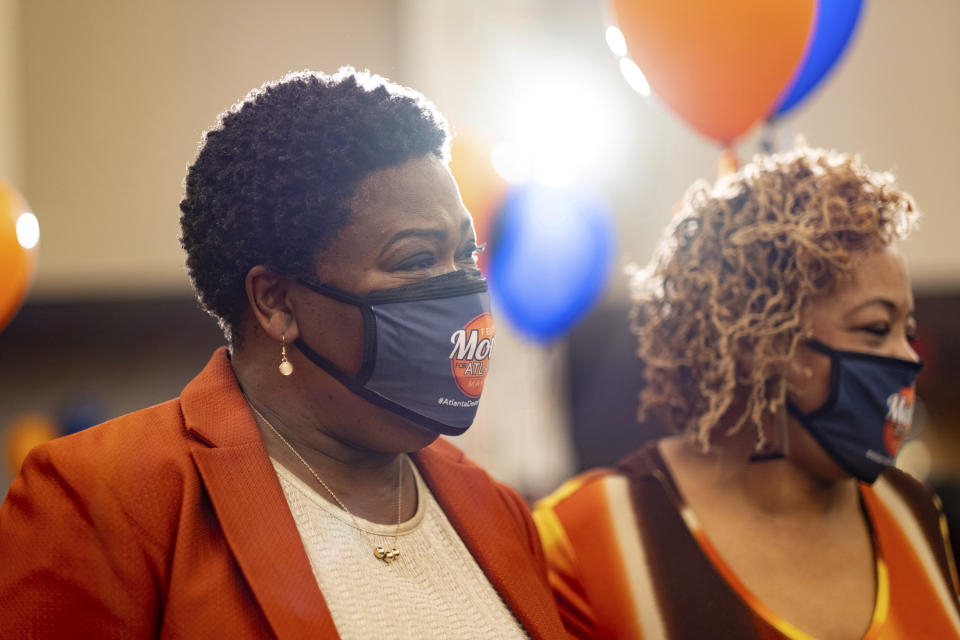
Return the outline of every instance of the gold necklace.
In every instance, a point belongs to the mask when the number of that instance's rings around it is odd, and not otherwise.
[[[351,518],[356,529],[363,532],[355,516],[352,512],[320,477],[295,448],[287,441],[262,413],[248,401],[248,404],[256,415],[267,425],[274,434],[300,461],[317,481],[330,495],[334,500]],[[374,556],[388,564],[400,557],[400,551],[397,547],[397,542],[402,512],[401,508],[403,467],[401,462],[398,473],[397,488],[397,520],[393,540],[392,548],[388,550],[381,546],[377,546],[374,550]]]

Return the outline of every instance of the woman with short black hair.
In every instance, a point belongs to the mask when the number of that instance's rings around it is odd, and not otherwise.
[[[473,422],[494,339],[484,279],[476,269],[474,228],[447,166],[448,133],[443,118],[419,93],[347,68],[335,76],[298,72],[250,93],[208,132],[187,175],[181,222],[188,269],[201,303],[222,325],[231,347],[217,349],[206,368],[175,399],[39,447],[27,459],[0,512],[0,631],[12,637],[132,637],[557,638],[563,631],[547,586],[538,539],[522,498],[490,478],[437,435],[462,433]]]

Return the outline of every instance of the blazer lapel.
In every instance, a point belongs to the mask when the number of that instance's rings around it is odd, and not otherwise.
[[[491,583],[532,638],[556,638],[565,637],[552,596],[532,553],[525,544],[526,534],[512,519],[508,506],[489,477],[482,469],[464,460],[462,454],[452,455],[453,447],[442,441],[411,456],[444,512]]]
[[[205,369],[183,390],[180,400],[187,430],[200,441],[191,451],[227,541],[254,594],[278,638],[339,638],[333,620],[313,575],[295,523],[247,405],[229,363],[225,347],[215,353]],[[446,515],[498,593],[533,639],[565,637],[548,587],[526,541],[527,533],[516,523],[505,500],[486,473],[463,458],[453,447],[442,441],[411,456]]]
[[[181,396],[181,405],[187,429],[207,446],[198,445],[192,448],[191,453],[210,497],[228,544],[253,592],[278,638],[339,638],[334,623],[314,577],[297,528],[258,432],[252,415],[238,386],[224,348],[216,352],[208,365],[184,390]]]

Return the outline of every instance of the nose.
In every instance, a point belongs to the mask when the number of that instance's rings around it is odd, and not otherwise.
[[[909,340],[905,336],[898,339],[894,351],[891,356],[898,358],[915,362],[920,361],[920,357]]]

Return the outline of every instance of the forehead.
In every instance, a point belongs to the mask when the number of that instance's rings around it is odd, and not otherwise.
[[[351,214],[347,222],[318,256],[318,267],[321,276],[333,276],[332,271],[341,271],[351,265],[364,270],[375,263],[381,251],[397,233],[412,229],[434,231],[455,242],[460,242],[461,229],[469,225],[470,217],[462,202],[452,175],[444,162],[432,154],[412,159],[402,164],[374,171],[361,181],[350,203]]]
[[[402,164],[372,172],[359,184],[351,203],[352,215],[347,227],[363,228],[365,232],[388,236],[413,224],[426,225],[432,228],[449,225],[459,228],[464,218],[469,216],[462,204],[455,182],[445,163],[433,154],[409,160]]]
[[[882,299],[891,302],[902,312],[913,311],[913,300],[908,273],[904,259],[895,247],[886,247],[868,254],[857,267],[849,279],[842,280],[832,292],[815,300],[812,309],[814,313],[844,314],[857,309],[869,301]]]

